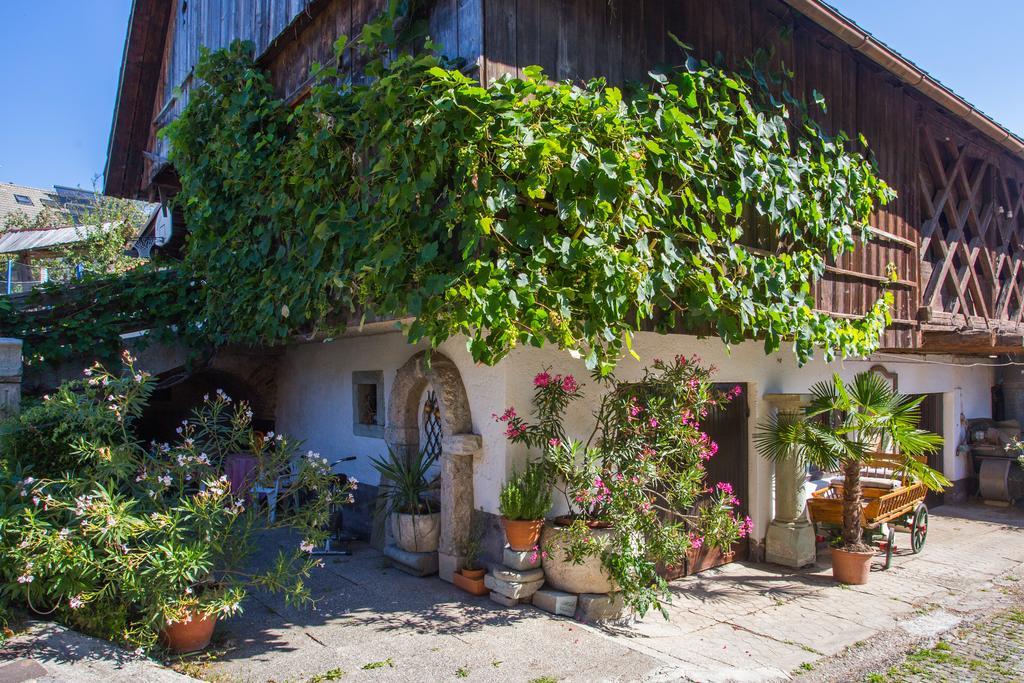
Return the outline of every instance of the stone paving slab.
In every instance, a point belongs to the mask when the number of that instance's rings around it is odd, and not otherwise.
[[[22,633],[10,639],[0,647],[0,682],[5,683],[36,681],[40,683],[141,683],[183,683],[196,680],[166,668],[144,656],[134,654],[106,641],[86,636],[53,623],[40,622],[32,624]]]

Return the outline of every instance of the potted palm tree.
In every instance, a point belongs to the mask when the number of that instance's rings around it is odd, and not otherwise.
[[[874,550],[864,542],[862,520],[865,500],[861,483],[861,469],[880,452],[897,464],[900,470],[932,490],[942,490],[951,482],[918,459],[942,445],[942,437],[919,428],[921,398],[898,394],[882,376],[872,372],[862,372],[847,383],[835,374],[831,381],[818,382],[810,389],[811,399],[802,412],[777,414],[764,423],[755,438],[759,453],[774,462],[791,456],[822,471],[842,471],[842,533],[832,549],[833,577],[844,583],[861,583],[866,582]]]
[[[407,458],[396,453],[389,447],[387,459],[371,458],[371,463],[381,476],[380,489],[385,496],[383,511],[391,525],[392,534],[398,547],[408,552],[434,552],[438,550],[440,531],[440,515],[438,503],[428,495],[431,489],[429,471],[437,460],[437,455],[423,451],[415,458]]]
[[[470,529],[465,538],[458,548],[463,558],[463,567],[453,574],[453,581],[455,585],[465,591],[474,595],[486,595],[489,591],[484,582],[485,569],[480,560],[483,531],[480,524],[479,517],[474,516]]]

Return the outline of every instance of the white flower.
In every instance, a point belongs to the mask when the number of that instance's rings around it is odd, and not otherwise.
[[[138,656],[142,656],[146,653],[145,652],[144,648],[140,647],[134,651],[135,656],[136,655]]]
[[[158,481],[165,486],[171,486],[171,477],[165,474],[165,475],[158,477]]]
[[[65,539],[70,535],[70,531],[67,527],[63,528],[59,531],[58,535],[60,539]]]
[[[271,430],[266,435],[266,439],[270,440],[274,438],[275,436],[275,432]]]
[[[193,590],[189,587],[188,587],[185,589],[185,593],[191,595],[193,592]]]
[[[134,381],[137,383],[141,383],[144,376],[140,373],[138,373],[134,375]]]
[[[30,583],[34,580],[34,576],[30,574],[23,574],[17,578],[19,583]]]
[[[72,609],[78,609],[83,606],[84,603],[79,596],[75,596],[69,600],[69,607]]]
[[[90,376],[94,373],[93,372],[91,368],[86,368],[82,373],[86,376]]]
[[[303,541],[300,545],[300,550],[307,553],[312,553],[314,548],[313,544],[307,541]]]
[[[183,430],[184,429],[180,426],[178,426],[175,431],[176,431],[177,434],[181,434]]]
[[[275,440],[280,441],[284,438],[283,437],[280,433],[275,436]]]
[[[36,481],[35,478],[34,478],[30,476],[23,479],[22,484],[28,486],[26,485],[30,485]]]
[[[203,397],[204,402],[205,401],[209,401],[209,393],[205,393]]]

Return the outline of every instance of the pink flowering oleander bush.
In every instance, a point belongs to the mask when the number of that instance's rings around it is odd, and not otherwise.
[[[85,632],[141,647],[153,646],[163,625],[207,615],[234,615],[250,587],[282,592],[290,602],[301,603],[311,598],[303,581],[318,563],[309,552],[323,540],[331,496],[351,497],[351,485],[338,487],[326,459],[312,453],[297,458],[295,445],[281,435],[255,433],[251,426],[252,412],[244,402],[236,403],[221,390],[206,398],[179,428],[175,443],[141,443],[133,429],[153,390],[155,379],[136,369],[127,353],[123,373],[115,375],[98,365],[86,369],[84,379],[66,383],[41,403],[53,424],[41,425],[28,412],[4,425],[8,434],[31,425],[42,441],[58,441],[72,460],[34,459],[31,452],[10,453],[0,469],[0,590],[5,598],[41,614],[50,614]],[[264,498],[233,489],[224,472],[224,457],[241,451],[255,456],[257,478],[267,481],[290,474],[280,500],[290,500],[301,490],[305,504],[280,511],[273,526],[293,528],[302,538],[292,552],[281,551],[269,565],[256,571],[249,568],[259,542],[258,533],[270,527]],[[79,431],[69,430],[69,425],[88,427]]]
[[[727,551],[736,540],[750,532],[750,519],[737,520],[735,510],[739,504],[728,483],[709,489],[705,484],[705,462],[716,454],[717,446],[700,428],[701,418],[740,394],[739,386],[727,392],[715,391],[711,379],[714,369],[702,366],[698,358],[677,357],[671,361],[656,360],[639,381],[628,382],[595,374],[594,378],[605,390],[594,416],[594,425],[586,442],[568,437],[563,421],[567,407],[582,396],[582,387],[573,376],[541,371],[534,379],[533,412],[528,419],[511,407],[494,419],[505,424],[506,438],[537,450],[552,485],[570,510],[571,526],[567,560],[578,562],[589,555],[599,555],[606,570],[622,589],[626,602],[642,614],[654,607],[666,614],[664,604],[669,598],[667,584],[657,571],[658,565],[679,565],[689,549],[713,545]],[[603,541],[590,532],[596,526],[608,526],[613,532]]]

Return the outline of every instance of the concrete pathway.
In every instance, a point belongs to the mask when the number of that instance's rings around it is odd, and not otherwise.
[[[897,533],[896,542],[900,550],[890,570],[881,572],[881,561],[877,561],[869,585],[849,587],[833,583],[826,553],[814,569],[788,572],[772,566],[737,563],[672,584],[675,597],[670,623],[652,615],[630,626],[605,629],[613,640],[663,661],[664,667],[659,675],[661,679],[710,681],[779,680],[808,671],[859,643],[890,638],[907,644],[951,629],[975,612],[983,612],[1012,599],[1002,590],[1024,576],[1024,515],[1020,510],[974,506],[940,508],[932,513],[927,542],[920,555],[909,553],[909,535]],[[861,680],[834,670],[828,680]]]
[[[947,609],[983,605],[979,596],[998,597],[992,582],[1003,575],[1024,576],[1024,513],[1018,510],[969,506],[940,510],[933,515],[927,544],[920,556],[901,549],[889,571],[875,571],[867,587],[840,587],[831,580],[826,552],[820,565],[804,571],[788,571],[768,565],[738,563],[674,583],[670,622],[653,613],[638,622],[594,628],[527,607],[504,609],[484,598],[473,598],[436,579],[416,579],[386,567],[381,557],[369,549],[357,550],[355,557],[330,560],[313,587],[319,601],[317,611],[286,608],[273,598],[250,602],[244,614],[219,627],[221,653],[206,665],[203,677],[231,681],[304,681],[344,674],[344,680],[403,681],[450,680],[513,681],[780,680],[811,669],[855,644],[893,632],[926,636],[954,627],[962,618]],[[907,534],[897,534],[897,545],[909,545]]]
[[[185,683],[193,679],[175,672],[148,658],[128,652],[104,640],[89,637],[52,623],[38,622],[30,625],[22,632],[0,646],[0,683],[21,683],[29,681],[61,683]]]
[[[901,550],[889,571],[875,571],[866,587],[843,587],[832,582],[827,561],[809,570],[789,571],[767,565],[738,563],[674,583],[670,622],[653,613],[639,621],[594,628],[529,607],[503,608],[484,598],[471,597],[436,578],[417,579],[387,567],[383,557],[369,548],[358,549],[353,557],[330,558],[310,586],[319,603],[315,610],[288,607],[276,596],[255,596],[246,602],[244,613],[219,625],[210,652],[175,663],[179,669],[208,680],[232,682],[413,681],[513,681],[518,683],[560,681],[772,681],[798,676],[813,681],[863,680],[868,672],[879,671],[879,656],[898,662],[905,652],[994,610],[1023,609],[1024,512],[971,506],[942,509],[933,514],[928,541],[920,556]],[[73,635],[60,630],[58,640],[44,633],[23,636],[0,650],[0,662],[34,660],[44,667],[75,666],[54,671],[50,680],[162,680],[149,669],[139,670],[115,647],[94,657],[90,649],[65,639]],[[906,534],[897,534],[897,544],[908,545]],[[110,676],[95,667],[112,667]]]

